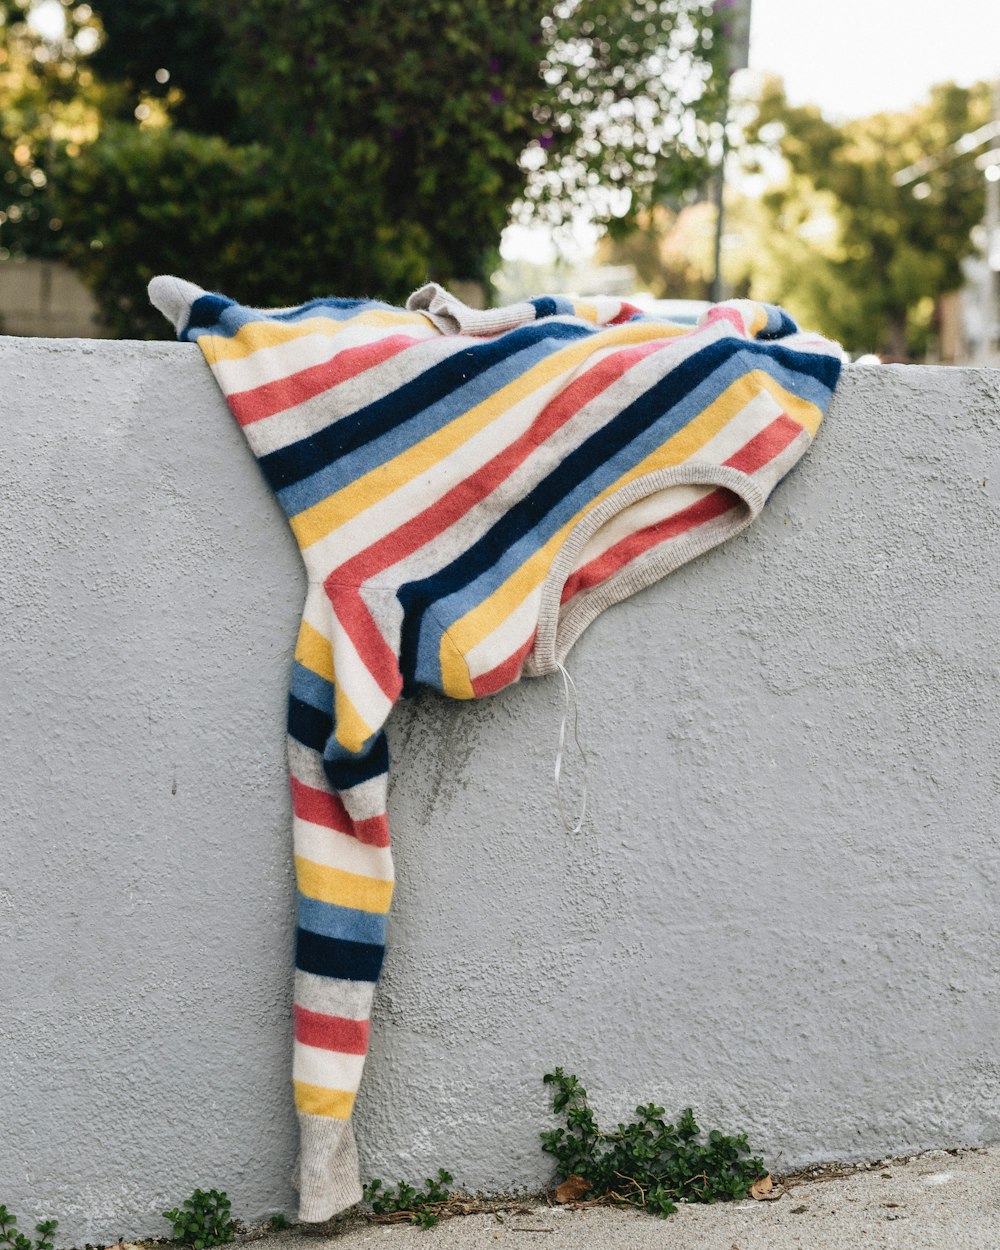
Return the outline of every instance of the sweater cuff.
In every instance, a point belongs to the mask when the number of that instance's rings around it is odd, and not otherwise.
[[[299,1219],[304,1222],[323,1222],[361,1201],[363,1197],[355,1140],[351,1123],[299,1113],[301,1153],[293,1180],[300,1193]]]

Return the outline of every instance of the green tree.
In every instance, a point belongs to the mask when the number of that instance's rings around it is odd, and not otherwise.
[[[96,288],[106,319],[130,333],[162,333],[146,312],[141,276],[174,263],[206,285],[229,288],[249,302],[282,303],[336,291],[398,299],[423,280],[482,279],[490,271],[501,231],[514,211],[560,223],[583,210],[599,220],[626,221],[663,194],[679,194],[703,180],[717,103],[714,70],[721,48],[710,0],[428,0],[416,7],[369,0],[346,5],[317,0],[149,0],[135,6],[91,0],[105,40],[85,68],[103,83],[103,132],[75,155],[64,146],[45,157],[54,218],[64,222],[65,252]],[[142,256],[140,271],[112,278],[115,256]],[[245,260],[232,282],[235,254]]]
[[[29,255],[42,257],[60,254],[62,223],[52,205],[49,166],[56,151],[75,156],[97,135],[102,92],[83,61],[82,50],[93,47],[98,36],[91,11],[83,4],[67,12],[64,33],[55,39],[45,40],[28,23],[28,3],[0,0],[0,258]]]
[[[764,193],[752,286],[755,295],[785,303],[805,321],[839,339],[851,350],[877,350],[901,360],[926,352],[937,297],[962,285],[961,261],[975,250],[970,233],[985,211],[983,177],[974,164],[976,149],[956,151],[955,142],[984,124],[990,117],[990,93],[985,83],[966,90],[949,83],[932,88],[928,101],[905,113],[885,113],[836,125],[813,106],[791,107],[779,82],[771,81],[764,90],[747,138],[782,155],[787,167],[786,181]],[[895,175],[930,156],[926,175],[900,185]]]

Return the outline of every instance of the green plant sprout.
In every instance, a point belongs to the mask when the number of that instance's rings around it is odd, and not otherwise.
[[[558,1067],[542,1079],[553,1088],[553,1112],[565,1116],[566,1126],[541,1133],[543,1150],[555,1157],[559,1178],[574,1181],[569,1188],[573,1200],[637,1207],[662,1217],[675,1213],[679,1201],[705,1203],[746,1197],[753,1182],[767,1174],[761,1159],[751,1156],[745,1133],[729,1137],[716,1130],[709,1131],[706,1141],[699,1140],[701,1131],[690,1108],[684,1109],[676,1125],[664,1121],[664,1109],[654,1104],[636,1107],[636,1120],[607,1133],[599,1128],[579,1079]]]
[[[54,1220],[43,1221],[34,1226],[38,1237],[33,1238],[18,1231],[16,1227],[16,1216],[4,1205],[0,1204],[0,1244],[13,1250],[53,1250],[52,1237],[58,1225],[58,1221]]]
[[[197,1250],[232,1242],[236,1232],[230,1213],[231,1203],[224,1191],[195,1189],[191,1197],[183,1202],[182,1207],[162,1212],[163,1216],[172,1223],[175,1237],[178,1241]]]
[[[374,1215],[390,1217],[393,1222],[408,1222],[424,1228],[431,1227],[439,1222],[441,1208],[448,1204],[452,1196],[448,1189],[455,1179],[445,1169],[439,1169],[437,1179],[426,1178],[425,1189],[420,1190],[402,1181],[394,1188],[384,1188],[382,1180],[376,1178],[364,1187],[364,1198],[371,1204]]]

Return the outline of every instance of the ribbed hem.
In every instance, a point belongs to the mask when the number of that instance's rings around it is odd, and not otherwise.
[[[350,1122],[299,1113],[301,1153],[293,1180],[300,1193],[299,1219],[304,1222],[323,1222],[361,1201],[363,1197],[354,1135]]]
[[[757,483],[748,475],[729,466],[691,463],[651,472],[625,485],[590,511],[571,532],[553,562],[543,586],[535,644],[523,670],[526,676],[539,676],[555,670],[587,626],[608,607],[649,586],[693,558],[722,543],[747,526],[759,514],[766,497]],[[702,526],[590,590],[582,593],[560,621],[561,591],[585,545],[594,534],[617,513],[648,496],[676,485],[722,486],[733,492],[745,506],[714,524]]]

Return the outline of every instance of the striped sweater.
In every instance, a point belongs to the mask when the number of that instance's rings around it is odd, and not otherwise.
[[[740,300],[716,305],[694,327],[658,320],[617,299],[540,298],[489,312],[472,311],[433,283],[416,292],[403,309],[368,300],[323,299],[276,312],[251,309],[175,278],[151,282],[151,299],[174,323],[181,339],[198,342],[299,542],[309,583],[290,682],[288,742],[298,903],[293,1079],[302,1135],[299,1175],[302,1220],[321,1220],[361,1199],[356,1154],[349,1122],[363,1068],[373,990],[382,962],[393,875],[386,810],[388,754],[383,727],[396,701],[422,684],[463,700],[488,695],[527,675],[551,673],[597,614],[746,527],[813,439],[838,377],[841,355],[836,345],[800,331],[780,309]]]

